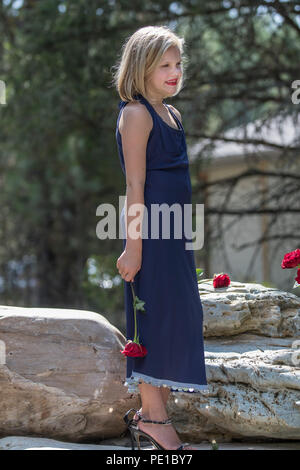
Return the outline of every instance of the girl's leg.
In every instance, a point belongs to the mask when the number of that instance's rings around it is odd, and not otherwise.
[[[160,387],[160,389],[163,401],[165,406],[166,406],[170,392],[170,388],[168,387]]]
[[[152,416],[146,419],[163,420],[168,418],[166,410],[166,403],[168,396],[165,391],[161,391],[163,387],[158,387],[142,382],[139,386],[141,396],[142,406],[140,410],[143,415]],[[160,418],[155,418],[154,416],[160,416]]]
[[[164,407],[166,408],[166,406],[170,392],[170,388],[168,387],[159,387],[158,390],[160,391],[163,403],[164,403]],[[139,410],[142,415],[143,413],[143,405]],[[136,415],[135,414],[134,419],[138,419],[138,416]],[[140,390],[142,389],[139,386]],[[156,386],[155,388],[157,388]]]
[[[168,398],[170,390],[166,391],[167,387],[156,387],[146,383],[142,382],[139,386],[142,404],[142,411],[140,410],[142,414],[146,419],[153,420],[162,421],[168,418],[165,404]],[[176,449],[181,443],[178,435],[172,424],[164,425],[165,424],[145,423],[140,420],[137,421],[138,428],[148,433],[164,447],[167,449]],[[137,416],[134,417],[136,420]]]

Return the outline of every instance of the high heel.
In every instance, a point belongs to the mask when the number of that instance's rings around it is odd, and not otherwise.
[[[132,408],[126,412],[123,418],[126,424],[127,424],[127,428],[130,432],[131,442],[132,446],[132,450],[135,450],[134,440],[137,442],[138,450],[141,450],[140,441],[140,437],[143,437],[147,439],[153,444],[156,449],[163,450],[169,450],[162,446],[149,434],[143,431],[138,428],[137,423],[140,419],[143,422],[148,423],[163,424],[167,425],[172,423],[172,418],[167,418],[166,420],[162,421],[148,420],[143,417],[139,410]],[[131,411],[136,411],[134,412],[138,415],[138,419],[129,419],[128,416]],[[173,450],[183,450],[185,446],[189,446],[189,443],[182,443],[179,447]]]
[[[125,436],[130,428],[130,427],[132,423],[133,419],[129,419],[128,415],[129,415],[131,411],[137,411],[133,408],[129,410],[128,410],[124,416],[123,415],[123,420],[124,420],[126,424],[126,428],[122,434],[120,436],[121,438]],[[130,430],[130,435],[132,450],[134,450],[134,443],[132,433]]]

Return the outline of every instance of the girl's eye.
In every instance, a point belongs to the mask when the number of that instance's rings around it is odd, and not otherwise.
[[[166,64],[164,65],[162,66],[165,67],[166,67],[170,64]],[[181,62],[177,64],[177,65],[181,66]]]

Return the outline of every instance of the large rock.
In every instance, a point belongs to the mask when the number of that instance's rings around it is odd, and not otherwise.
[[[259,284],[249,283],[232,282],[227,288],[214,288],[211,280],[202,280],[198,285],[205,312],[204,323],[204,337],[217,336],[230,336],[246,332],[251,332],[261,335],[273,337],[295,337],[300,336],[300,299],[296,295],[273,288],[268,288]]]
[[[44,450],[48,451],[49,450],[85,450],[99,450],[128,450],[128,447],[123,446],[111,445],[99,445],[76,443],[61,441],[45,438],[30,437],[20,436],[11,436],[0,439],[0,450]]]
[[[195,394],[177,392],[171,393],[167,407],[180,437],[184,441],[197,443],[214,438],[219,442],[237,440],[266,439],[285,439],[300,440],[300,299],[295,295],[275,289],[266,288],[257,284],[232,282],[228,288],[214,289],[211,280],[203,280],[199,285],[204,314],[205,357],[209,391]],[[119,436],[126,427],[121,417],[130,408],[141,407],[139,394],[129,394],[125,385],[126,359],[119,353],[126,341],[123,335],[102,316],[93,312],[59,309],[26,309],[0,306],[0,340],[5,341],[6,351],[5,362],[0,367],[0,435],[40,436],[76,442],[91,442]]]
[[[90,441],[117,436],[126,428],[122,417],[129,407],[139,406],[140,401],[138,396],[129,395],[124,385],[126,368],[126,362],[120,352],[126,341],[123,335],[101,315],[93,312],[62,309],[0,307],[0,351],[5,345],[5,354],[0,355],[0,436],[21,435],[44,436],[78,442]]]
[[[124,450],[131,451],[131,446],[124,442],[125,438],[119,440],[121,445],[101,440],[100,445],[85,444],[64,442],[46,438],[11,436],[0,439],[0,451],[5,450],[30,450],[47,450],[85,450],[105,450],[112,451],[108,456],[114,464],[114,459],[118,458],[123,459],[123,455],[119,456],[114,450]],[[287,441],[273,443],[226,443],[219,445],[219,450],[293,450],[300,450],[300,443]],[[137,467],[141,458],[138,454],[132,454],[126,458],[128,463],[131,463],[133,467]],[[213,446],[208,442],[203,442],[200,444],[193,444],[193,446],[200,450],[211,450]],[[141,442],[141,446],[143,450],[155,450],[149,441]],[[116,463],[124,463],[124,460]],[[137,462],[132,460],[137,458]]]
[[[203,280],[199,285],[204,314],[203,328],[205,339],[205,355],[209,393],[189,396],[182,394],[169,403],[168,412],[175,417],[176,428],[184,440],[207,438],[223,441],[235,438],[240,440],[252,438],[293,439],[300,440],[300,299],[295,295],[257,284],[232,282],[228,288],[214,289],[212,280]]]

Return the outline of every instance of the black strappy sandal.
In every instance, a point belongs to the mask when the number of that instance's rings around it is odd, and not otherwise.
[[[139,411],[132,408],[126,412],[123,418],[130,432],[131,442],[132,446],[132,450],[136,450],[135,449],[134,441],[136,441],[138,446],[138,450],[141,450],[140,441],[140,437],[144,437],[150,441],[154,445],[156,449],[163,450],[168,450],[162,446],[149,434],[143,431],[138,428],[136,423],[140,420],[147,423],[166,424],[171,424],[172,422],[171,417],[163,421],[159,421],[149,420],[145,419]],[[133,411],[138,415],[138,419],[129,419],[128,415]],[[178,448],[173,450],[184,450],[184,447],[192,444],[186,443],[182,443]]]

